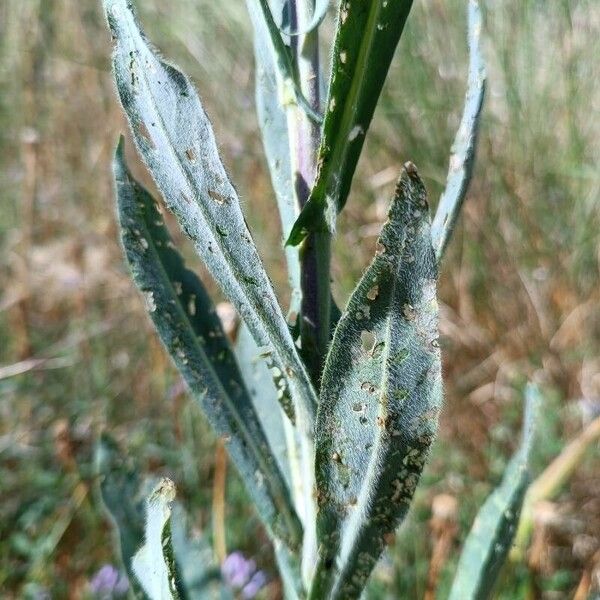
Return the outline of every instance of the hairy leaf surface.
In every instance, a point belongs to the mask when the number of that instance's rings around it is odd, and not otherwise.
[[[298,78],[298,72],[294,65],[290,49],[285,43],[274,17],[268,0],[247,0],[251,13],[257,15],[261,12],[265,30],[264,42],[270,45],[277,68],[285,90],[286,102],[294,102],[313,120],[320,123],[322,119],[321,115],[313,109],[303,94]]]
[[[323,125],[323,133],[319,152],[317,177],[309,199],[296,222],[288,240],[291,245],[298,245],[309,232],[326,227],[333,231],[336,214],[343,208],[350,190],[351,182],[374,111],[394,53],[412,5],[412,0],[341,0],[337,32],[335,38],[328,98]]]
[[[358,598],[375,563],[407,511],[437,429],[437,418],[442,398],[436,291],[437,268],[430,238],[429,215],[424,187],[413,164],[408,162],[400,180],[378,243],[378,252],[353,293],[336,329],[324,370],[317,426],[316,475],[317,479],[319,566],[310,598]]]
[[[462,207],[472,176],[475,159],[478,131],[485,93],[485,68],[481,45],[481,15],[479,6],[476,0],[469,0],[468,15],[469,67],[467,90],[463,115],[452,148],[445,190],[440,199],[432,225],[432,239],[438,262],[440,261],[449,242]]]
[[[307,441],[311,438],[317,400],[308,376],[296,350],[286,323],[243,216],[237,194],[228,177],[219,155],[212,128],[193,86],[187,77],[159,58],[146,41],[135,19],[132,3],[127,0],[103,0],[115,44],[113,63],[116,81],[122,104],[130,122],[135,142],[167,204],[213,275],[250,329],[258,344],[273,353],[273,358],[287,379],[294,394],[297,423]]]
[[[450,595],[450,600],[484,600],[491,597],[494,585],[510,549],[517,527],[525,495],[530,482],[529,464],[536,433],[536,425],[539,419],[539,411],[542,400],[539,388],[534,385],[528,385],[526,392],[526,403],[521,446],[506,468],[501,484],[488,498],[478,513],[461,555]]]
[[[172,546],[170,521],[171,511],[171,504],[175,497],[175,485],[169,478],[163,478],[146,500],[145,542],[133,557],[132,565],[134,573],[144,590],[151,600],[180,600],[180,595],[178,588],[179,583]]]
[[[268,30],[262,14],[258,9],[254,0],[247,0],[247,5],[254,31],[254,47],[256,66],[256,100],[258,120],[262,135],[262,139],[271,179],[276,196],[282,227],[283,239],[286,240],[299,213],[293,189],[288,118],[284,104],[283,82],[278,72],[277,62],[268,39]],[[299,256],[298,249],[288,245],[285,249],[289,281],[291,291],[290,312],[298,314],[300,310],[301,297]],[[277,2],[278,7],[282,10],[284,2]]]
[[[198,277],[186,268],[181,257],[174,247],[157,206],[151,197],[132,177],[125,166],[122,142],[117,151],[114,166],[123,245],[137,286],[145,296],[148,310],[161,339],[216,433],[228,439],[228,451],[271,535],[283,539],[289,546],[296,546],[301,538],[301,528],[292,506],[284,479],[272,455],[228,341],[212,302]]]

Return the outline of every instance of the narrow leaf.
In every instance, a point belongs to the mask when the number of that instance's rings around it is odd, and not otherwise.
[[[95,459],[102,501],[113,523],[115,530],[118,535],[121,559],[128,576],[134,597],[139,598],[146,598],[138,584],[133,572],[132,565],[133,556],[143,542],[144,536],[144,504],[143,485],[134,466],[127,463],[114,440],[108,434],[103,434],[98,442]]]
[[[308,455],[317,399],[305,369],[299,357],[271,285],[245,222],[237,195],[222,164],[212,129],[195,90],[188,78],[158,57],[139,30],[130,0],[103,0],[115,44],[113,63],[116,81],[122,104],[130,122],[135,142],[168,206],[172,210],[213,276],[221,286],[253,333],[258,345],[273,353],[273,358],[288,380],[294,397],[297,422],[306,442]]]
[[[534,385],[528,385],[526,392],[526,403],[521,446],[506,468],[501,484],[488,498],[478,513],[462,551],[449,599],[454,600],[484,600],[491,597],[494,585],[511,546],[519,520],[524,498],[530,481],[529,465],[532,448],[534,443],[542,398],[539,388]]]
[[[269,451],[268,444],[238,368],[236,361],[213,304],[199,279],[186,268],[182,259],[175,249],[157,206],[149,194],[133,179],[124,162],[122,141],[117,151],[114,164],[122,242],[137,286],[145,297],[149,313],[163,342],[216,433],[228,439],[228,451],[250,494],[267,529],[272,536],[283,539],[290,546],[295,547],[301,538],[301,528],[291,503],[284,479]]]
[[[327,227],[333,232],[335,225],[335,217],[345,204],[361,150],[391,62],[412,5],[412,0],[342,0],[340,4],[338,26],[335,38],[327,105],[323,125],[323,134],[319,151],[319,166],[316,180],[309,199],[296,222],[287,243],[297,246],[309,232]]]
[[[307,100],[303,95],[293,63],[291,51],[284,41],[273,16],[268,0],[247,0],[249,4],[253,4],[255,8],[251,8],[251,13],[258,14],[258,10],[262,15],[267,35],[265,39],[269,41],[271,46],[278,70],[284,86],[287,101],[296,103],[310,118],[316,122],[320,123],[322,119],[321,115],[312,108]]]
[[[278,73],[277,64],[272,45],[269,41],[267,27],[262,14],[258,9],[254,0],[247,0],[247,5],[254,31],[254,47],[256,66],[256,100],[258,120],[262,135],[262,140],[270,174],[277,201],[282,226],[283,240],[287,238],[299,213],[292,182],[292,169],[290,155],[290,142],[288,130],[288,118],[284,104],[285,100],[282,80]],[[299,314],[301,299],[299,249],[288,245],[285,249],[289,281],[291,290],[290,313]]]
[[[147,499],[146,508],[145,543],[133,557],[132,566],[136,577],[151,600],[179,600],[180,596],[177,587],[177,576],[172,546],[170,526],[171,504],[175,497],[175,487],[171,479],[163,478]]]
[[[472,176],[475,159],[477,140],[481,114],[485,93],[485,68],[481,45],[481,13],[477,0],[469,0],[468,15],[469,66],[468,81],[464,110],[456,137],[453,143],[445,189],[440,199],[432,225],[432,239],[438,262],[440,261],[450,240],[461,210]]]
[[[292,29],[288,27],[286,23],[282,22],[279,26],[280,30],[287,36],[296,36],[305,35],[316,29],[321,23],[325,17],[329,6],[329,0],[315,0],[314,10],[311,18],[307,24],[300,28]],[[289,6],[292,0],[286,0],[285,5],[286,10],[289,12]]]
[[[319,564],[310,598],[357,599],[387,542],[406,514],[437,429],[437,418],[442,398],[436,286],[437,270],[430,238],[429,216],[425,190],[413,164],[408,162],[400,180],[378,243],[378,253],[356,287],[338,324],[324,370],[317,426],[316,477],[317,481]]]

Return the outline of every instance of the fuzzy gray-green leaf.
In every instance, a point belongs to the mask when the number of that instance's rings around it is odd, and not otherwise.
[[[249,327],[258,345],[273,353],[273,359],[287,378],[294,397],[298,425],[305,439],[311,439],[317,399],[305,369],[299,357],[272,287],[245,222],[238,197],[221,161],[212,128],[194,87],[186,76],[160,59],[142,34],[135,17],[132,3],[127,0],[104,0],[105,9],[115,44],[113,64],[117,88],[138,149],[165,200],[211,273]]]
[[[378,243],[378,253],[356,287],[340,320],[325,365],[317,424],[317,454],[316,465],[318,513],[317,529],[320,552],[318,568],[310,598],[358,598],[386,543],[406,514],[437,429],[437,418],[442,398],[436,291],[437,268],[430,238],[429,216],[425,190],[414,166],[410,162],[401,177]]]
[[[449,242],[465,198],[472,177],[480,119],[485,93],[485,66],[480,42],[482,25],[480,9],[476,0],[469,0],[468,18],[469,67],[467,91],[463,115],[453,144],[445,190],[440,199],[432,225],[432,241],[439,263]]]
[[[323,133],[318,158],[319,164],[317,177],[308,202],[296,222],[288,240],[288,244],[298,245],[309,232],[326,227],[333,230],[336,215],[344,206],[349,193],[353,176],[374,111],[393,56],[412,5],[412,0],[341,0],[337,32],[335,37],[328,100],[322,129]]]
[[[268,0],[247,0],[252,13],[256,15],[261,14],[265,28],[265,36],[264,41],[270,45],[277,68],[285,89],[286,102],[294,102],[312,119],[316,122],[322,122],[322,116],[312,108],[302,92],[298,79],[297,71],[293,63],[291,51],[284,41],[272,13]]]
[[[293,188],[287,113],[283,104],[284,100],[283,82],[278,72],[276,58],[268,38],[268,31],[263,16],[253,0],[246,1],[254,31],[254,49],[256,65],[256,99],[257,113],[266,158],[277,201],[282,227],[283,240],[287,239],[299,212]],[[290,313],[299,313],[301,300],[299,252],[297,248],[287,246],[285,250],[291,294]],[[279,8],[283,7],[283,2],[278,2]]]
[[[260,516],[271,534],[291,546],[297,546],[301,538],[301,527],[292,506],[284,479],[268,449],[268,444],[239,371],[236,361],[213,304],[199,279],[185,267],[183,260],[174,248],[157,206],[151,197],[132,177],[125,166],[122,142],[115,157],[114,168],[123,245],[137,286],[144,295],[149,313],[163,342],[217,435],[226,437],[230,455],[257,507]]]
[[[146,517],[144,543],[134,556],[132,562],[133,571],[144,590],[151,600],[180,600],[181,596],[178,588],[180,584],[173,552],[171,536],[171,504],[175,497],[175,486],[169,478],[163,478],[146,500]]]
[[[523,502],[530,480],[529,467],[530,457],[535,438],[535,431],[542,399],[539,387],[530,384],[526,390],[526,403],[521,446],[506,468],[501,484],[488,498],[478,513],[461,555],[449,598],[449,600],[485,600],[491,596],[495,582],[510,549],[517,527]]]

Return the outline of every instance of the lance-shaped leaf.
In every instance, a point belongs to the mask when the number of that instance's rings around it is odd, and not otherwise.
[[[530,384],[526,390],[526,403],[521,446],[506,468],[501,484],[488,498],[477,515],[462,552],[449,598],[453,600],[484,600],[490,597],[498,575],[510,549],[519,520],[524,498],[530,481],[529,465],[531,452],[535,441],[536,426],[539,419],[539,412],[542,399],[541,392],[537,386]]]
[[[277,201],[282,226],[283,240],[287,238],[299,212],[293,189],[290,153],[290,142],[288,130],[288,117],[284,108],[283,83],[279,74],[273,48],[268,38],[268,31],[263,15],[253,0],[246,1],[254,32],[254,44],[256,79],[256,98],[257,114],[268,166]],[[299,313],[301,298],[299,257],[297,248],[287,246],[285,250],[291,294],[290,313]],[[281,11],[284,2],[277,2]]]
[[[304,437],[308,455],[317,399],[305,369],[299,357],[270,282],[245,222],[238,197],[222,164],[212,129],[195,89],[187,77],[159,58],[149,45],[139,28],[130,0],[103,0],[115,44],[113,63],[117,87],[123,107],[129,120],[137,147],[165,200],[208,268],[250,329],[258,344],[273,352],[275,362],[289,382],[295,402],[297,424]]]
[[[180,594],[178,588],[180,584],[176,569],[171,537],[171,527],[170,523],[171,505],[175,497],[175,485],[170,479],[163,478],[146,500],[145,543],[133,557],[132,565],[134,573],[150,600],[180,600]]]
[[[143,542],[144,536],[144,501],[143,486],[135,467],[127,463],[114,440],[109,436],[103,433],[97,445],[95,459],[102,501],[112,521],[118,537],[121,559],[127,573],[132,588],[132,592],[135,598],[147,598],[138,584],[132,569],[132,560],[134,555]]]
[[[374,111],[394,53],[412,5],[412,0],[341,0],[340,5],[338,26],[335,39],[327,106],[324,119],[317,177],[309,199],[296,222],[288,240],[291,245],[298,245],[309,232],[326,227],[333,231],[337,212],[343,208],[350,190],[351,182]]]
[[[122,141],[117,151],[114,167],[123,246],[137,286],[145,296],[149,313],[163,342],[216,433],[228,440],[229,453],[251,496],[265,525],[272,536],[283,539],[290,546],[296,546],[301,538],[301,527],[292,506],[284,479],[269,451],[268,444],[245,386],[234,356],[213,304],[199,279],[185,267],[183,260],[174,247],[157,206],[149,194],[133,179],[124,162]]]
[[[436,431],[442,396],[436,289],[437,268],[430,237],[429,216],[425,190],[413,164],[407,163],[396,190],[387,221],[378,242],[378,252],[353,293],[337,327],[324,370],[317,426],[317,448],[316,471],[317,482],[319,562],[310,598],[358,598],[378,558],[408,509]]]
[[[481,112],[485,93],[485,67],[481,47],[481,15],[479,6],[476,0],[469,0],[468,15],[469,68],[467,89],[464,110],[456,137],[453,143],[445,189],[440,199],[432,225],[432,240],[438,262],[440,261],[449,242],[459,215],[472,177]]]

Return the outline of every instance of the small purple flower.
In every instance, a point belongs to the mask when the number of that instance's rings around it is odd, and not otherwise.
[[[241,552],[236,551],[229,555],[225,560],[221,569],[223,577],[228,585],[236,590],[241,590],[243,600],[250,600],[254,598],[260,590],[266,583],[266,577],[262,571],[257,571],[257,566],[254,560],[245,558]]]
[[[267,578],[263,571],[256,571],[248,583],[243,587],[242,592],[242,598],[245,600],[252,600],[267,583]]]
[[[127,577],[113,566],[109,564],[104,564],[93,577],[89,584],[91,595],[99,600],[112,600],[123,597],[127,594],[129,587],[129,583]]]

